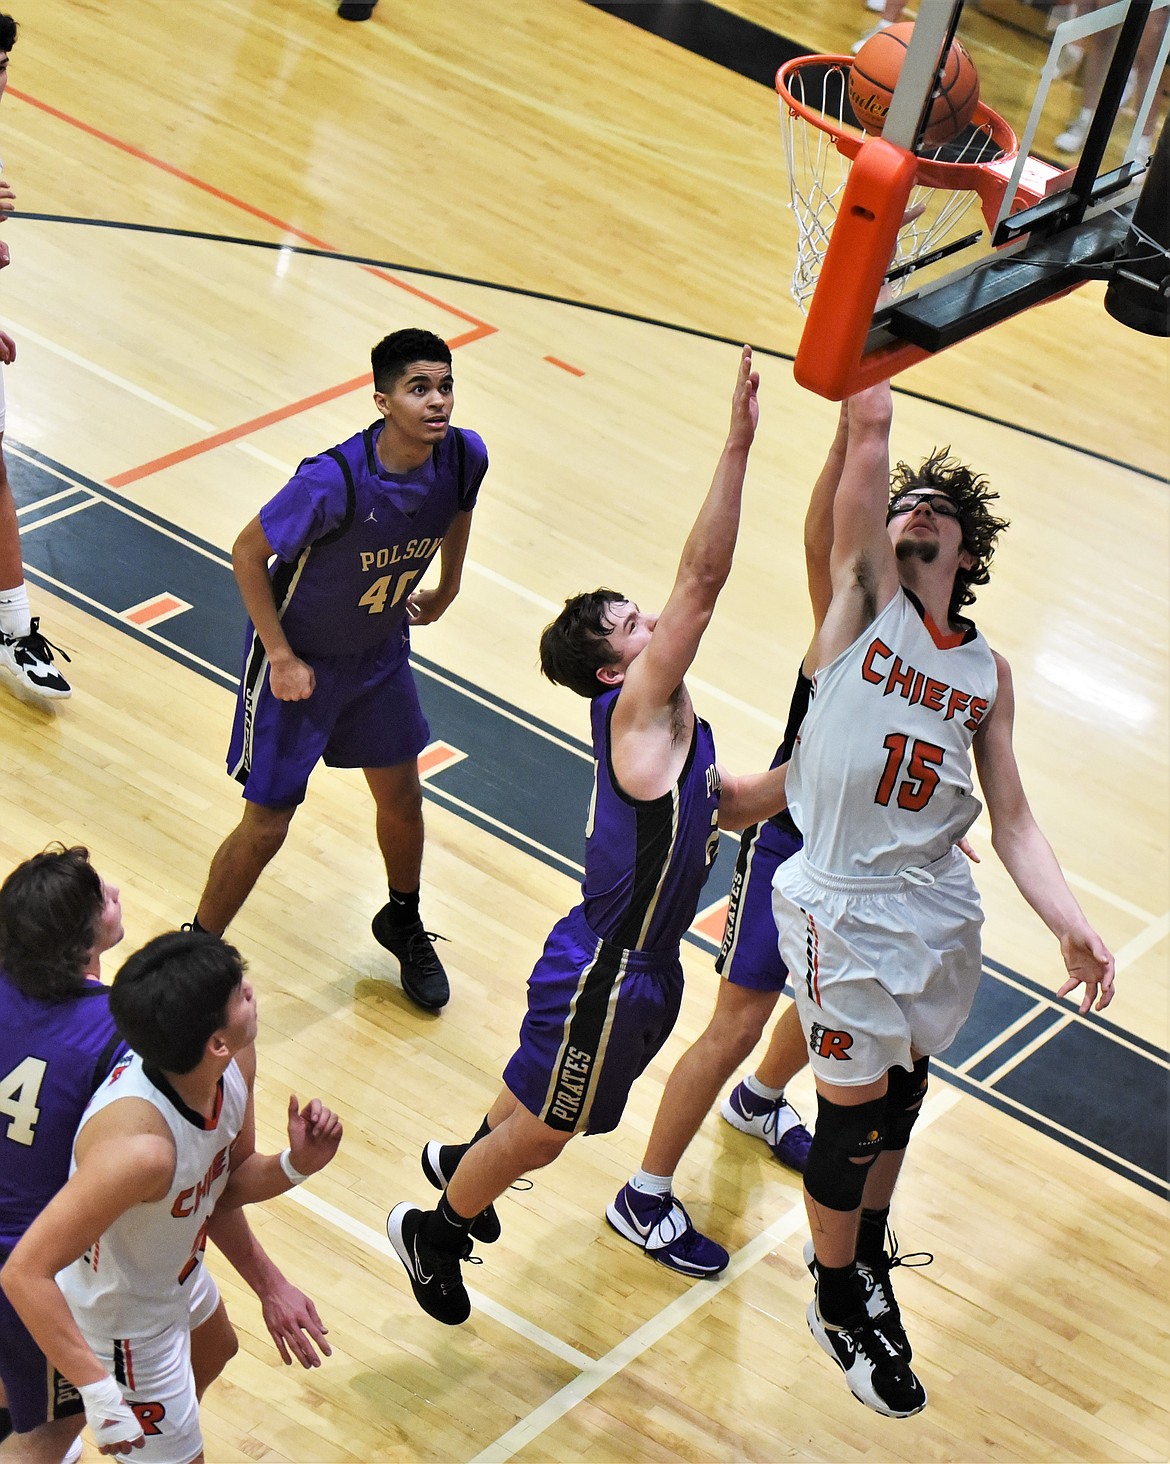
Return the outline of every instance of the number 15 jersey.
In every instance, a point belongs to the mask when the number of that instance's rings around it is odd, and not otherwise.
[[[801,728],[787,783],[789,812],[805,835],[805,856],[811,865],[830,874],[857,877],[895,875],[938,859],[969,830],[983,808],[973,791],[970,749],[975,732],[992,707],[999,682],[994,657],[983,636],[971,625],[958,632],[940,631],[912,593],[903,587],[849,647],[813,677],[813,698]]]

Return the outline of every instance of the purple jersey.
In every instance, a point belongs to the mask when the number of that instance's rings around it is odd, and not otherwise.
[[[587,831],[583,909],[588,926],[597,936],[627,950],[676,951],[698,908],[700,894],[718,850],[717,820],[720,786],[711,731],[707,723],[696,716],[689,754],[675,786],[660,798],[647,801],[634,800],[620,789],[611,765],[610,724],[619,690],[595,696],[591,706],[593,745],[596,762],[595,785]]]
[[[485,446],[476,433],[451,428],[421,467],[393,475],[379,463],[375,448],[384,424],[380,421],[327,452],[303,461],[290,481],[259,511],[260,524],[277,558],[272,574],[273,592],[284,631],[295,654],[308,656],[364,653],[402,630],[409,594],[419,584],[457,513],[473,509],[488,464]]]
[[[126,1048],[109,1013],[109,989],[96,980],[87,981],[83,994],[52,1004],[26,995],[0,970],[0,1248],[11,1248],[68,1177],[74,1135],[89,1099]]]

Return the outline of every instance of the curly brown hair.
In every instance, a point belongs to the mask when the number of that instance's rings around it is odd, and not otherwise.
[[[957,570],[948,613],[952,619],[976,599],[973,587],[988,583],[990,565],[998,535],[1009,526],[1009,521],[995,516],[988,506],[999,499],[999,494],[990,487],[987,479],[951,457],[949,445],[933,451],[917,469],[900,460],[891,474],[890,502],[909,491],[924,490],[943,493],[955,504],[962,533],[963,546],[976,562],[970,567]]]

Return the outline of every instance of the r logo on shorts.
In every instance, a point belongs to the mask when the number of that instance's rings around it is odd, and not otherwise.
[[[813,1024],[810,1030],[809,1039],[810,1052],[815,1056],[842,1061],[851,1061],[848,1050],[853,1046],[854,1037],[846,1031],[830,1029],[821,1024]]]

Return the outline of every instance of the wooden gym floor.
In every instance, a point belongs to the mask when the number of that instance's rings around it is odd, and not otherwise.
[[[937,1258],[899,1284],[930,1407],[901,1425],[864,1411],[808,1337],[800,1183],[712,1115],[682,1164],[677,1192],[735,1259],[719,1283],[689,1285],[616,1239],[601,1214],[640,1157],[665,1075],[705,1022],[716,991],[708,941],[687,946],[688,993],[677,1032],[638,1087],[618,1133],[580,1145],[501,1206],[505,1235],[473,1272],[474,1319],[450,1332],[419,1313],[383,1236],[384,1213],[401,1198],[428,1199],[417,1155],[425,1139],[467,1137],[494,1096],[523,1009],[524,983],[548,927],[571,904],[580,849],[583,704],[538,678],[536,637],[565,594],[603,581],[659,603],[721,445],[739,340],[760,346],[762,416],[736,565],[692,680],[730,768],[768,764],[808,632],[799,523],[837,412],[790,380],[800,320],[785,291],[792,250],[773,97],[759,84],[578,0],[449,0],[440,8],[383,3],[370,25],[342,25],[330,0],[40,0],[22,11],[0,144],[23,214],[4,225],[14,262],[0,279],[0,323],[18,339],[5,444],[21,501],[35,610],[70,655],[76,696],[55,715],[0,697],[6,867],[57,838],[86,844],[127,905],[127,948],[190,916],[212,852],[239,812],[223,767],[238,624],[223,564],[234,534],[302,458],[369,421],[369,345],[407,323],[439,330],[455,347],[459,420],[483,433],[492,455],[460,601],[415,640],[437,740],[423,893],[456,993],[439,1019],[413,1009],[367,929],[382,887],[361,777],[320,770],[283,851],[232,929],[261,992],[260,1139],[278,1146],[287,1093],[318,1094],[344,1114],[347,1140],[329,1172],[252,1217],[272,1255],[317,1301],[336,1351],[319,1373],[281,1369],[252,1298],[217,1267],[244,1345],[203,1408],[209,1460],[1132,1460],[1170,1456],[1168,1349],[1154,1278],[1167,1269],[1165,1161],[1167,914],[1167,349],[1108,320],[1096,285],[989,333],[900,378],[894,450],[910,459],[945,441],[993,477],[1012,523],[976,614],[1015,668],[1019,759],[1037,812],[1121,972],[1108,1023],[1086,1024],[1049,999],[1061,977],[1057,947],[1013,891],[980,830],[991,1027],[940,1067],[894,1212],[903,1246]],[[738,0],[740,13],[814,50],[844,49],[869,19],[858,1]],[[970,20],[1005,87],[1039,64],[1038,41],[983,12]],[[802,1074],[792,1093],[810,1114],[812,1086]]]

